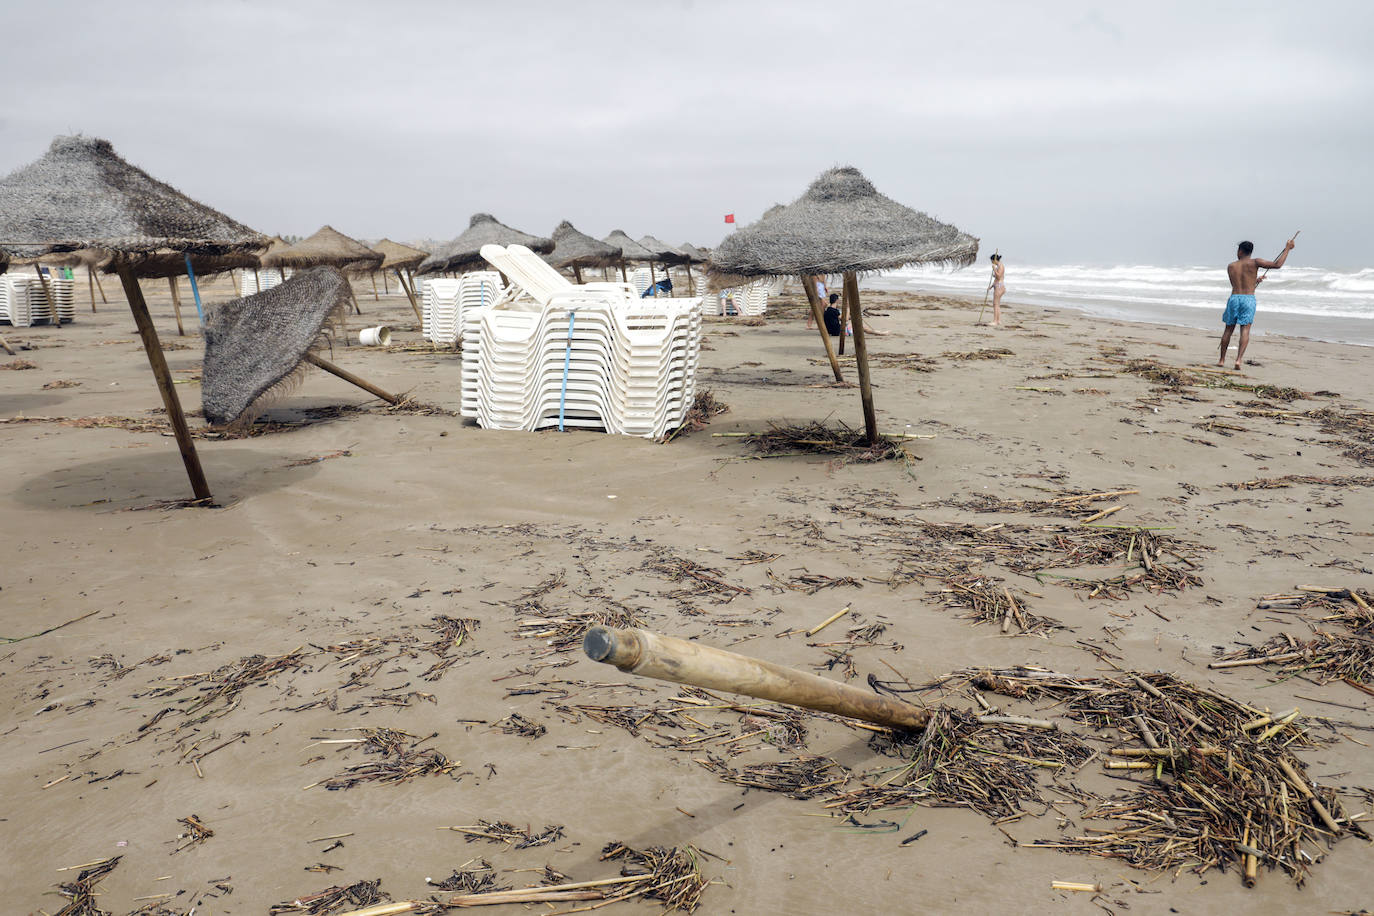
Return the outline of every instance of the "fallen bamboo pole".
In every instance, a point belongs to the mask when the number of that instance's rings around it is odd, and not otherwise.
[[[595,626],[587,631],[582,645],[588,657],[633,674],[706,688],[731,692],[894,727],[923,729],[931,716],[927,710],[890,698],[880,696],[812,674],[731,652],[634,628],[624,629]]]
[[[0,338],[0,346],[10,355],[17,355],[16,351],[12,347],[1,335]]]
[[[312,352],[308,352],[304,356],[305,360],[345,381],[355,385],[395,406],[401,402],[401,397],[390,393],[345,370]]]

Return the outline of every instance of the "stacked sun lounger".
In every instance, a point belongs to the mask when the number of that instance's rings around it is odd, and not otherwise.
[[[762,280],[728,290],[724,296],[716,297],[713,301],[715,308],[714,315],[736,315],[742,317],[761,317],[766,313],[768,300],[773,282],[769,280]]]
[[[466,315],[473,310],[494,304],[501,295],[502,287],[499,273],[494,271],[476,271],[467,273],[456,279],[437,278],[426,281],[423,289],[422,336],[431,342],[452,345],[461,339]]]
[[[509,292],[497,305],[478,309],[463,327],[462,413],[486,428],[515,430],[590,427],[613,433],[655,438],[682,424],[694,398],[701,332],[700,299],[691,298],[639,300],[627,284],[601,283],[573,286],[521,245],[482,254],[497,265],[521,292]]]
[[[70,279],[59,277],[47,277],[46,287],[37,277],[6,274],[0,276],[0,320],[17,327],[27,327],[37,324],[53,323],[53,306],[62,323],[69,323],[75,320],[74,282]]]
[[[246,297],[267,290],[279,285],[283,282],[283,270],[276,268],[259,268],[255,271],[249,269],[241,270],[239,296]]]

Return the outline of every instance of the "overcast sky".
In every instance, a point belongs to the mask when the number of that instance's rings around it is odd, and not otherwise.
[[[5,8],[0,66],[0,174],[39,157],[54,134],[78,132],[108,138],[128,161],[265,233],[309,234],[325,222],[357,238],[451,238],[480,210],[523,230],[547,234],[562,218],[599,237],[614,229],[710,246],[721,238],[727,211],[746,224],[775,202],[791,202],[829,165],[854,164],[886,195],[958,226],[1015,262],[1199,264],[1226,261],[1242,236],[1272,257],[1295,228],[1304,231],[1294,264],[1367,267],[1374,200],[1374,2],[1335,3],[835,2],[402,2],[207,0],[203,2],[49,2]]]

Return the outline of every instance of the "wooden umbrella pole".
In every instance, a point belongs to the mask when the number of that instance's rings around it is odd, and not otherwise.
[[[381,274],[383,281],[383,291],[389,293],[389,288],[387,274],[382,269]],[[375,287],[375,278],[374,280],[374,289]]]
[[[115,265],[122,284],[151,368],[156,381],[196,499],[208,501],[212,496],[201,465],[153,323],[140,287],[127,261],[120,257]]]
[[[88,267],[88,289],[92,313],[96,313],[95,293],[94,286],[93,273]]]
[[[838,351],[840,355],[844,355],[847,335],[846,331],[849,325],[850,311],[850,303],[848,291],[842,284],[841,289],[841,304],[840,329]]]
[[[867,441],[870,446],[876,444],[878,439],[876,416],[872,394],[857,277],[853,270],[844,273],[843,285],[853,327],[854,349],[863,409]]]
[[[655,287],[657,283],[654,267],[654,262],[650,259],[649,264],[651,275],[651,284],[650,289],[654,291],[650,294],[656,298],[657,294]]]
[[[624,258],[622,257],[620,260],[620,268],[622,276],[622,282],[628,282],[626,267]]]
[[[177,287],[177,277],[169,275],[168,279],[179,336],[185,336],[185,333],[181,316],[179,294]]]
[[[11,356],[17,355],[16,351],[12,347],[1,335],[0,337],[0,348],[2,348]]]
[[[580,268],[578,264],[574,263],[572,266],[575,280],[578,285],[582,285],[583,281],[580,272]]]
[[[386,391],[368,382],[312,352],[308,351],[303,358],[308,362],[332,374],[341,379],[357,386],[379,398],[393,405],[399,404],[403,398]]]
[[[824,322],[823,306],[821,304],[812,279],[802,276],[802,285],[817,325],[820,332],[826,354],[836,381],[844,382],[839,362],[835,353],[834,346]]]
[[[103,284],[97,271],[92,267],[90,270],[94,273],[96,286],[100,294],[101,298],[103,304],[108,304],[108,299],[103,289]]]
[[[61,321],[53,295],[49,284],[47,278],[43,273],[41,268],[36,262],[34,266],[44,292],[54,326],[61,327]]]
[[[690,262],[684,268],[686,273],[688,292],[689,296],[695,296],[694,281],[692,275]]]
[[[418,321],[423,325],[423,318],[415,296],[412,287],[406,284],[405,278],[399,269],[396,269],[396,274],[398,278],[398,282],[407,296]]]
[[[376,284],[376,272],[374,271],[369,273],[374,294],[374,301],[379,301],[379,296]]]
[[[930,717],[929,711],[901,701],[871,693],[817,675],[720,649],[635,628],[625,629],[594,626],[584,635],[583,648],[589,658],[633,674],[706,688],[731,692],[899,728],[924,728]]]

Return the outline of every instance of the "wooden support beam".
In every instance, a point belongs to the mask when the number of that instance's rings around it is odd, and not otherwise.
[[[826,354],[836,381],[840,383],[844,381],[841,370],[830,335],[824,321],[824,311],[825,303],[821,303],[815,288],[813,278],[801,277],[802,285],[821,336]]]
[[[343,380],[355,385],[373,395],[393,405],[399,404],[403,398],[386,391],[359,377],[310,351],[303,356],[306,361]]]
[[[870,446],[876,444],[878,437],[876,415],[873,399],[857,278],[855,272],[849,271],[844,273],[843,285],[853,327],[854,348],[863,410],[867,441]]]

